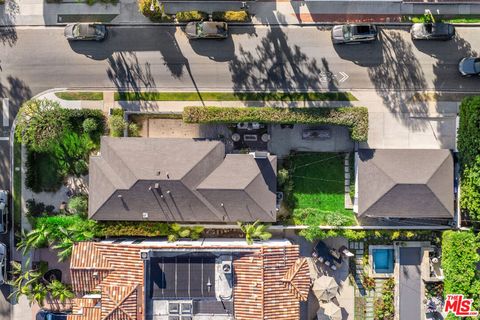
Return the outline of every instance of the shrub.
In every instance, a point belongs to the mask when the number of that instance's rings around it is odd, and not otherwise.
[[[467,298],[474,299],[473,310],[480,310],[480,272],[477,268],[477,264],[480,262],[480,258],[478,251],[480,248],[480,238],[471,231],[458,231],[448,230],[443,233],[442,240],[442,259],[441,261],[444,274],[444,294],[463,294]]]
[[[44,214],[46,210],[45,204],[41,202],[36,202],[35,199],[28,199],[26,202],[27,216],[32,217],[38,217],[44,215]]]
[[[98,222],[99,231],[98,235],[107,237],[130,236],[139,236],[150,237],[167,236],[169,229],[167,223],[157,222],[131,222],[127,221],[119,222],[110,222],[105,221],[103,222]]]
[[[68,209],[70,213],[86,216],[88,211],[88,197],[85,195],[77,195],[68,200]]]
[[[110,135],[113,137],[123,137],[124,135],[124,130],[128,125],[127,121],[122,117],[124,116],[116,115],[111,115],[109,118],[108,122],[110,131]]]
[[[71,132],[64,135],[61,141],[58,141],[53,148],[52,152],[57,161],[62,174],[65,176],[72,175],[80,176],[88,173],[88,166],[87,161],[90,154],[96,147],[88,134],[84,134],[80,135],[74,132]]]
[[[370,278],[367,274],[363,274],[362,277],[362,284],[365,289],[370,291],[375,289],[375,279],[371,277]]]
[[[212,19],[216,21],[235,22],[248,22],[251,20],[248,11],[242,10],[238,11],[217,11],[212,13]]]
[[[382,289],[382,297],[375,300],[374,305],[374,320],[393,320],[395,315],[394,306],[394,294],[395,282],[393,278],[388,278],[384,283]]]
[[[208,14],[204,12],[200,11],[192,10],[194,11],[181,11],[176,13],[175,15],[178,22],[182,22],[199,21],[208,19]]]
[[[363,107],[318,108],[277,108],[265,107],[259,108],[255,107],[241,108],[211,107],[185,107],[183,114],[183,121],[187,123],[226,123],[249,122],[274,123],[280,124],[285,123],[317,125],[321,124],[345,126],[350,130],[352,140],[359,141],[366,141],[368,137],[368,109]]]
[[[49,231],[51,241],[62,241],[65,237],[64,230],[76,230],[77,234],[89,232],[97,234],[97,222],[93,220],[87,219],[79,215],[56,215],[54,216],[50,216],[40,217],[35,220],[35,229],[40,229],[43,227]]]
[[[68,130],[69,124],[67,120],[66,114],[57,102],[45,99],[43,100],[30,100],[24,103],[20,109],[17,116],[17,123],[15,133],[17,140],[31,149],[38,152],[47,152],[55,142]]]
[[[289,173],[287,169],[283,168],[279,170],[278,171],[277,175],[278,185],[280,188],[284,186],[285,184],[289,179]]]
[[[72,131],[79,133],[88,133],[91,137],[93,141],[97,144],[99,143],[99,137],[105,133],[105,117],[102,111],[97,109],[64,109],[70,125]],[[95,121],[97,126],[95,130],[91,131],[88,131],[89,128],[85,128],[84,123],[87,119],[91,119]]]
[[[464,166],[474,163],[476,158],[480,153],[480,96],[476,96],[474,97],[468,97],[463,100],[460,106],[459,116],[460,118],[458,132],[458,143],[459,159],[463,169]]]
[[[139,0],[139,10],[144,16],[148,17],[151,21],[156,22],[171,22],[173,21],[170,15],[166,14],[164,11],[164,5],[159,5],[159,2],[155,0]],[[153,4],[153,11],[151,10],[152,6],[152,2]]]
[[[140,135],[140,129],[139,125],[134,122],[130,122],[128,125],[128,136],[131,137],[139,137]]]
[[[93,118],[88,118],[84,120],[82,125],[83,129],[83,131],[87,133],[91,133],[96,131],[98,127],[97,121]]]

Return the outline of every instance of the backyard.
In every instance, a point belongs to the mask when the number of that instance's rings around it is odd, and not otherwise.
[[[286,204],[292,212],[293,223],[298,225],[303,224],[311,226],[326,225],[351,225],[356,223],[353,211],[345,208],[345,185],[344,164],[345,154],[339,153],[298,153],[290,156],[285,164],[288,171],[288,180],[284,184],[284,188]]]

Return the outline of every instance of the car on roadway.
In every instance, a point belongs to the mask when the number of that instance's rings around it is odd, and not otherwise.
[[[7,278],[7,248],[5,244],[4,243],[0,243],[0,285],[3,285],[5,282]]]
[[[7,233],[8,229],[8,191],[4,190],[0,190],[0,234],[4,234]]]
[[[35,320],[67,320],[68,313],[62,312],[54,312],[46,310],[40,310],[37,314]]]
[[[333,44],[342,44],[357,43],[372,42],[377,39],[378,31],[375,25],[371,24],[347,24],[343,25],[337,25],[332,28],[332,32],[331,34]]]
[[[70,41],[80,41],[78,40],[87,41],[101,41],[105,39],[107,35],[107,30],[105,25],[96,23],[73,23],[67,25],[64,30],[64,36]]]
[[[462,75],[466,76],[475,75],[480,75],[480,57],[466,57],[461,60],[459,64],[459,71]]]
[[[452,24],[444,23],[416,23],[412,25],[410,32],[413,40],[449,40],[455,36],[455,29]]]
[[[187,38],[192,39],[224,39],[228,37],[228,27],[227,23],[223,22],[213,21],[194,21],[188,23],[185,28],[185,32],[187,36]]]

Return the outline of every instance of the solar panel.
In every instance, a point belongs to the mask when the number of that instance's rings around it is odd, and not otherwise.
[[[152,298],[166,299],[171,298],[198,298],[215,297],[215,264],[216,256],[209,254],[189,254],[175,257],[154,257],[150,259],[150,280]]]

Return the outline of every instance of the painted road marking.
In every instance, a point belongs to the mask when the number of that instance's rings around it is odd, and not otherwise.
[[[3,98],[2,101],[2,111],[3,125],[4,127],[8,127],[9,125],[9,99],[7,98]]]
[[[9,137],[0,137],[0,141],[8,141],[9,139]]]
[[[339,72],[339,74],[343,77],[339,80],[337,80],[341,83],[344,82],[349,78],[348,74],[347,74],[343,72]]]

